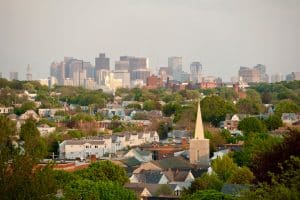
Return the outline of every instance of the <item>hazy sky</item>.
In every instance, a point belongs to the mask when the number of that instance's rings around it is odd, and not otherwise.
[[[166,66],[168,56],[182,56],[185,71],[189,71],[189,64],[193,61],[199,61],[204,65],[204,74],[220,76],[226,80],[237,73],[239,66],[253,66],[259,63],[266,64],[269,75],[280,72],[284,74],[294,71],[300,71],[300,0],[117,0],[0,0],[0,72],[7,77],[9,71],[17,70],[23,79],[27,63],[32,65],[33,71],[33,78],[46,78],[49,74],[49,66],[52,61],[61,61],[64,56],[70,56],[91,61],[94,65],[94,57],[104,51],[111,59],[111,68],[121,55],[147,56],[150,60],[150,66],[155,69],[159,66]]]

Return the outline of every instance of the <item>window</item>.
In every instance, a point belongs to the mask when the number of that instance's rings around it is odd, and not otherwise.
[[[89,146],[86,146],[86,148],[89,148]]]
[[[95,146],[95,148],[98,148],[98,146]]]

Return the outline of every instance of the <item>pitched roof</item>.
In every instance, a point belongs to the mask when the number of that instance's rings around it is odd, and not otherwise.
[[[97,140],[65,140],[66,144],[65,142],[65,145],[82,145],[88,143],[92,145],[102,145],[106,142],[98,140]]]
[[[191,164],[187,161],[178,157],[169,157],[171,158],[166,158],[161,160],[153,161],[152,162],[156,165],[160,167],[165,170],[170,168],[171,169],[190,169],[192,168]]]
[[[141,164],[141,162],[134,157],[130,157],[126,158],[120,161],[123,163],[127,166],[129,167],[133,167]]]
[[[166,176],[171,182],[184,182],[189,174],[190,172],[190,170],[174,170],[168,169],[170,170],[167,170],[163,172]]]
[[[158,184],[161,179],[163,175],[164,174],[160,171],[144,170],[142,170],[139,174],[135,174],[136,178],[137,176],[138,182],[149,183],[154,183]]]
[[[148,156],[152,153],[150,151],[142,150],[141,150],[138,148],[136,148],[135,151],[142,156]]]

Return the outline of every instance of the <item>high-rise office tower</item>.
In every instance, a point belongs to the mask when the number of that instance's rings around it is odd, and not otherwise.
[[[202,64],[201,63],[196,61],[197,62],[192,62],[190,65],[191,79],[193,83],[197,83],[201,82],[202,66]]]
[[[141,69],[148,69],[149,67],[149,59],[144,57],[139,57],[125,56],[121,56],[120,59],[120,61],[127,61],[129,64],[129,70],[130,72],[134,70]]]
[[[248,67],[243,67],[241,66],[238,73],[239,77],[241,77],[244,82],[249,83],[256,83],[260,81],[260,77],[258,69],[252,68],[254,69],[252,69]]]
[[[125,70],[129,71],[129,61],[116,61],[115,64],[115,69],[116,71],[121,70]]]
[[[259,82],[269,82],[269,77],[266,73],[266,66],[261,64],[257,64],[257,65],[253,67],[253,68],[257,70],[259,74]]]
[[[180,81],[181,81],[182,65],[182,57],[169,57],[168,60],[168,65],[169,71],[171,71],[172,72],[173,80]]]
[[[27,81],[31,81],[32,79],[32,70],[30,65],[29,63],[26,69],[26,79]]]
[[[143,82],[142,85],[145,85],[147,81],[147,79],[150,75],[150,71],[146,69],[135,69],[137,70],[133,70],[130,74],[130,78],[132,82],[133,81],[139,80]]]
[[[109,77],[110,71],[106,69],[100,69],[102,70],[97,70],[96,73],[96,80],[97,84],[101,86],[105,85],[105,80],[108,75]]]
[[[100,56],[95,58],[95,65],[94,73],[95,80],[99,83],[97,84],[102,85],[104,84],[103,73],[109,72],[110,68],[110,60],[104,53],[100,53],[99,55]]]
[[[140,80],[144,82],[142,83],[145,84],[147,79],[150,75],[149,66],[149,59],[144,57],[123,56],[122,56],[120,57],[120,61],[117,61],[115,67],[116,70],[114,71],[122,70],[122,71],[127,69],[130,74],[130,81]]]
[[[59,62],[61,63],[54,62],[52,64],[51,62],[50,71],[50,75],[51,77],[55,77],[57,79],[57,83],[60,85],[63,85],[64,84],[65,74],[65,62]]]
[[[115,79],[119,79],[122,80],[122,87],[125,88],[130,88],[130,73],[126,70],[117,70],[113,72],[114,76]]]
[[[284,78],[282,74],[278,73],[279,74],[275,74],[271,76],[271,83],[273,83],[280,82],[284,80]]]
[[[98,58],[97,56],[95,59],[95,69],[96,71],[99,70],[103,69],[110,70],[110,59],[107,57],[106,57],[105,53],[100,53]]]
[[[9,74],[10,80],[18,80],[18,72],[10,72]]]

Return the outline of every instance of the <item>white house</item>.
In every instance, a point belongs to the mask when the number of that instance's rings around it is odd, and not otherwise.
[[[54,132],[56,129],[55,127],[50,127],[50,126],[46,124],[43,124],[37,127],[37,128],[39,131],[41,135],[41,136],[45,136],[49,135],[49,134]]]
[[[25,121],[30,118],[33,118],[34,120],[39,121],[40,118],[39,117],[37,113],[33,110],[27,110],[26,112],[19,117],[19,120]]]
[[[0,114],[8,114],[13,112],[14,108],[12,107],[0,107]]]
[[[84,159],[91,155],[95,155],[97,159],[101,157],[107,153],[116,153],[116,151],[122,150],[131,147],[138,146],[142,144],[153,142],[159,142],[159,137],[157,132],[148,132],[144,133],[123,133],[116,135],[111,136],[111,135],[100,136],[92,137],[88,139],[70,140],[66,140],[62,142],[59,146],[60,150],[60,159],[75,159],[77,158]],[[146,136],[151,136],[147,139],[139,139],[139,134],[143,138]],[[148,160],[149,155],[142,159]]]
[[[60,154],[59,155],[60,159],[77,159],[77,158],[81,159],[85,159],[89,157],[91,155],[95,155],[97,159],[98,158],[102,157],[104,154],[109,152],[109,147],[105,146],[105,142],[100,140],[66,140],[60,144],[59,147]]]
[[[152,153],[148,151],[142,151],[138,148],[134,148],[136,149],[132,149],[127,152],[124,156],[125,157],[133,157],[137,159],[138,161],[143,162],[148,162],[152,160]]]

